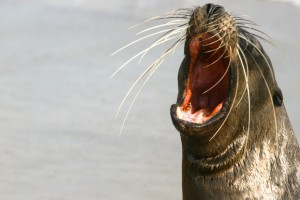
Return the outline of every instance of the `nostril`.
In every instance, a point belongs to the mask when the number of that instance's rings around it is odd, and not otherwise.
[[[215,5],[211,3],[205,5],[207,6],[206,12],[208,17],[210,17],[212,15]]]
[[[206,13],[208,18],[212,16],[214,13],[220,9],[224,10],[224,8],[218,5],[212,4],[213,3],[210,3],[206,4]]]

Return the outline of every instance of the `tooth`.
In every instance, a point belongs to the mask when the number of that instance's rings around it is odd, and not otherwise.
[[[197,122],[195,123],[204,123],[204,119],[203,112],[200,112],[198,116],[197,116],[195,121]]]
[[[178,118],[182,119],[183,117],[183,115],[180,107],[177,107],[176,113]]]

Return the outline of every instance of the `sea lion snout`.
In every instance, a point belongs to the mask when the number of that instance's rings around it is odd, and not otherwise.
[[[231,65],[235,62],[238,47],[237,43],[238,41],[236,24],[234,18],[226,12],[222,6],[212,4],[208,4],[204,6],[195,8],[192,13],[189,22],[189,26],[186,32],[185,53],[185,58],[180,67],[178,78],[179,90],[177,104],[178,106],[176,114],[171,116],[174,118],[179,118],[190,122],[191,127],[202,127],[213,124],[214,121],[219,121],[225,118],[227,112],[230,110],[228,101],[232,101],[234,91],[230,91],[235,89],[236,77],[234,77],[234,72]],[[175,127],[179,129],[184,126],[177,124],[178,120],[173,120]],[[212,139],[214,134],[210,135]],[[218,127],[222,126],[218,123]],[[185,132],[182,128],[181,132]]]

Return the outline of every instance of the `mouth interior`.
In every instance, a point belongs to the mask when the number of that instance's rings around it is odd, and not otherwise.
[[[203,124],[204,123],[218,114],[222,108],[227,96],[228,85],[229,81],[228,76],[228,71],[229,59],[226,53],[226,50],[223,46],[218,38],[214,37],[207,33],[205,33],[194,37],[189,44],[190,57],[190,61],[187,82],[182,105],[177,107],[177,117],[181,119],[195,123]]]

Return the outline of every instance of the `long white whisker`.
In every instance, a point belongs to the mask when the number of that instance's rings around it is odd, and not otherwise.
[[[248,102],[248,125],[246,135],[247,133],[247,139],[245,145],[245,149],[247,148],[248,140],[250,132],[251,118],[251,102],[249,86],[248,80],[248,76],[246,72],[246,67],[248,68],[248,63],[247,66],[245,67],[240,54],[240,52],[238,49],[237,54],[241,62],[242,67],[245,78],[246,86],[247,90]],[[246,154],[246,150],[244,150],[244,154]],[[245,59],[246,61],[246,58]]]
[[[139,82],[149,71],[151,69],[152,69],[155,64],[158,63],[159,60],[157,60],[154,62],[148,67],[147,68],[138,78],[133,84],[127,92],[122,101],[119,107],[115,116],[116,119],[117,117],[118,116],[120,111],[123,106],[124,102],[125,102],[129,95]]]
[[[203,52],[206,53],[215,52],[213,55],[217,52],[217,50],[223,47],[227,47],[227,44],[222,41],[221,40],[220,44],[217,48]],[[207,45],[202,45],[205,46],[209,46]],[[220,41],[219,39],[216,41]],[[226,41],[227,42],[230,40]]]
[[[154,46],[154,44],[149,47],[145,49],[139,53],[132,57],[128,60],[114,72],[111,76],[111,78],[113,77],[122,69],[129,63],[136,58],[141,55],[148,51],[152,48],[156,46],[160,45],[160,44],[173,39],[177,37],[178,36],[173,36],[175,37],[172,37],[165,41],[160,41],[162,42],[156,43]]]
[[[243,39],[247,42],[251,44],[261,55],[264,59],[267,64],[271,74],[273,82],[275,83],[275,79],[273,71],[271,66],[268,60],[264,54],[263,54],[261,50],[257,48],[255,44],[254,44],[249,40],[242,35],[240,33],[239,36],[238,34],[239,38]]]
[[[241,17],[233,16],[233,20],[234,18],[236,22],[240,22],[245,23],[252,25],[260,27],[259,26],[259,25],[251,20],[247,19]]]
[[[276,140],[276,144],[278,144],[278,133],[277,120],[275,107],[273,103],[273,100],[271,91],[266,79],[261,69],[258,64],[254,58],[251,54],[249,54],[252,58],[252,59],[255,63],[255,65],[259,71],[263,79],[269,94],[270,100],[272,103],[272,109],[274,118],[275,128]]]
[[[247,86],[246,88],[247,85],[245,85],[245,89],[244,89],[239,101],[238,102],[236,105],[237,108],[238,106],[242,100],[247,90]],[[246,66],[248,66],[247,59],[246,61],[246,57],[243,52],[243,51],[240,46],[241,45],[237,45],[238,48],[242,54],[246,64]],[[249,70],[247,67],[246,71],[247,70],[246,74],[249,74]],[[241,62],[243,62],[242,59]]]
[[[167,12],[162,14],[162,15],[155,16],[142,22],[132,26],[127,29],[131,29],[133,28],[149,22],[160,18],[163,16],[168,16],[173,14],[171,13],[174,13],[178,10],[174,10]]]
[[[141,91],[144,87],[152,75],[157,69],[164,61],[165,60],[160,60],[160,62],[154,65],[151,72],[150,73],[146,80],[145,80],[140,88],[134,97],[134,98],[131,103],[126,114],[121,127],[119,135],[121,135],[123,129],[129,114],[132,108],[132,107]]]
[[[233,101],[227,114],[225,118],[220,126],[214,134],[209,140],[210,141],[214,138],[221,129],[227,120],[231,112],[236,99],[237,94],[239,85],[238,82],[239,77],[239,73],[237,69],[236,68],[237,74],[236,88],[234,96]]]
[[[129,63],[137,57],[146,51],[148,48],[144,50],[132,57],[128,60],[114,72],[111,76],[111,79],[113,77],[122,69]]]
[[[258,29],[251,27],[247,25],[243,26],[239,25],[238,27],[242,28],[246,28],[257,32],[262,34],[271,40],[271,37],[262,31],[261,31]]]
[[[148,28],[141,31],[136,34],[137,35],[139,35],[145,32],[155,29],[160,28],[166,26],[178,25],[182,23],[179,22],[185,22],[188,20],[177,19],[175,20],[173,20],[168,22],[164,24],[162,24]]]
[[[237,108],[238,106],[241,102],[246,92],[246,87],[245,87],[242,94],[240,99],[236,105]]]
[[[148,67],[147,68],[138,78],[131,87],[126,94],[121,103],[117,111],[115,118],[117,117],[120,111],[123,106],[124,103],[133,89],[135,88],[138,83],[149,71],[151,69],[155,66],[158,64],[156,63],[161,63],[159,62],[165,58],[163,57],[165,57],[173,50],[174,46],[174,45],[170,48],[155,61]]]
[[[173,29],[164,29],[166,30],[159,31],[148,35],[138,39],[126,45],[113,53],[110,55],[112,56],[116,54],[126,48],[138,42],[150,37],[160,34],[164,32],[166,32],[171,30]]]
[[[146,79],[141,87],[135,96],[127,112],[121,128],[120,133],[120,135],[122,131],[128,116],[133,105],[138,95],[143,88],[144,86],[152,75],[157,69],[164,61],[164,59],[163,58],[167,56],[173,50],[174,46],[173,44],[173,47],[169,48],[163,55],[161,55],[159,59],[158,59],[144,71],[142,75],[138,78],[134,84],[127,93],[121,104],[119,108],[116,116],[117,116],[123,104],[130,93],[131,91],[145,74],[151,69],[153,69],[152,70],[149,75],[147,79]]]
[[[164,43],[169,41],[175,38],[177,38],[177,36],[175,36],[168,38],[170,35],[169,36],[165,38],[161,38],[155,42],[149,47],[148,47],[146,51],[144,52],[143,53],[140,59],[139,58],[139,63],[141,62],[144,57],[148,52],[150,50],[156,46],[157,46]]]
[[[139,61],[140,62],[150,49],[151,49],[159,44],[164,43],[172,39],[176,38],[178,36],[171,37],[171,39],[169,37],[178,33],[178,32],[182,32],[182,31],[186,30],[186,27],[182,27],[182,28],[177,29],[179,30],[175,30],[171,32],[170,32],[162,37],[161,37],[149,47],[147,51],[144,52]]]
[[[225,55],[226,51],[226,49],[224,49],[224,51],[220,57],[213,62],[205,66],[203,66],[203,68],[207,68],[213,65],[217,62]],[[216,51],[217,51],[217,50],[216,49]]]
[[[179,45],[179,44],[183,43],[181,42],[185,40],[185,36],[181,36],[182,32],[180,35],[180,39],[177,41],[173,51],[172,55],[174,55],[176,49]]]
[[[268,38],[266,38],[264,37],[255,33],[249,31],[247,32],[251,33],[251,35],[255,36],[260,39],[264,41],[273,46],[277,46],[271,41],[273,41],[272,38],[271,38],[267,35],[264,33],[260,31],[255,29],[256,31],[262,34]],[[239,28],[244,28],[242,27],[247,28],[253,30],[255,30],[247,25],[242,26],[238,25]]]
[[[208,46],[213,44],[223,39],[226,35],[223,35],[222,37],[217,40],[207,44],[206,44],[202,46]],[[201,42],[211,39],[216,36],[220,34],[219,33],[223,32],[222,31],[221,29],[220,31],[216,33],[208,38],[207,38]]]
[[[229,69],[231,63],[230,61],[226,69],[226,70],[220,79],[211,87],[201,94],[204,94],[208,92],[221,82],[227,73]]]
[[[218,21],[221,17],[222,19],[223,15],[218,13],[216,13],[212,15],[211,14],[210,18],[214,18],[215,16],[219,15],[217,18],[210,22],[205,25],[208,25],[209,26],[213,24],[214,25],[216,21]]]

